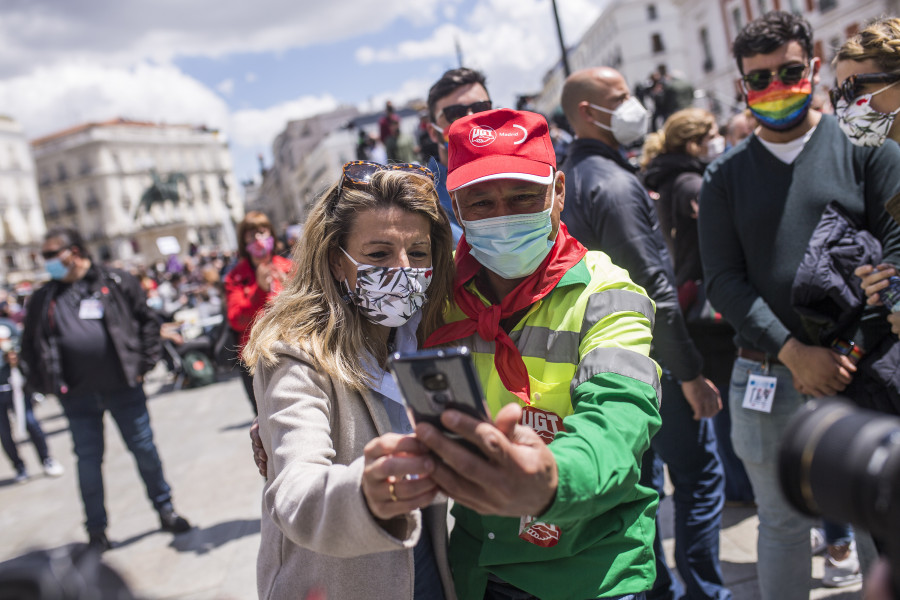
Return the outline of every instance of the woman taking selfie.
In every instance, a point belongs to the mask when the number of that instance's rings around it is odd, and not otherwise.
[[[357,162],[345,164],[342,178],[316,202],[294,255],[296,273],[253,328],[243,356],[253,370],[259,410],[259,431],[268,460],[257,574],[260,599],[302,598],[319,588],[330,598],[453,598],[453,590],[446,555],[446,505],[434,502],[438,490],[429,476],[435,465],[411,433],[399,394],[385,368],[390,351],[412,351],[442,323],[442,312],[450,297],[453,269],[449,221],[440,207],[431,172],[419,166]]]
[[[291,262],[275,253],[275,239],[270,221],[263,213],[251,210],[237,227],[239,261],[226,277],[224,283],[229,326],[236,332],[238,352],[242,351],[247,342],[253,322],[266,305],[281,289],[282,283],[291,269]],[[252,385],[252,379],[243,361],[240,366],[244,387],[256,413],[257,407]]]

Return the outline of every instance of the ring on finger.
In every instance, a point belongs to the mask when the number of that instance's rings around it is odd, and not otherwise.
[[[389,491],[390,498],[392,502],[396,502],[398,501],[398,497],[396,496],[395,489],[395,484],[392,482],[390,482],[388,487]]]

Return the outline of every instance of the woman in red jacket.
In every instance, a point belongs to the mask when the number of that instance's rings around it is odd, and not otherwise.
[[[252,325],[259,313],[263,311],[268,301],[281,291],[283,281],[291,269],[291,261],[275,253],[275,240],[270,220],[262,212],[250,211],[238,226],[238,262],[225,278],[225,286],[228,322],[239,338],[238,348],[240,353],[248,339]],[[241,377],[255,413],[257,408],[253,390],[252,377],[241,359]]]

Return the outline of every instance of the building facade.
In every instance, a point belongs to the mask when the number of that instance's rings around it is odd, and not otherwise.
[[[253,202],[247,205],[248,210],[260,210],[268,216],[277,232],[282,233],[288,225],[303,223],[317,197],[340,177],[343,164],[357,159],[357,146],[362,135],[376,140],[379,135],[378,122],[383,112],[362,114],[355,107],[343,107],[334,111],[288,123],[284,131],[277,136],[273,144],[273,165],[264,171],[262,183],[253,192]],[[400,121],[401,146],[406,150],[407,160],[415,160],[414,149],[421,105],[399,108],[396,113]]]
[[[190,244],[230,249],[236,248],[234,225],[244,214],[243,202],[233,175],[231,158],[226,139],[220,132],[203,127],[159,124],[118,119],[109,122],[84,124],[32,141],[41,201],[47,226],[70,226],[81,233],[93,255],[98,259],[150,263],[162,257],[156,239],[172,236],[185,252]]]
[[[27,140],[20,125],[15,121],[7,117],[0,116],[0,216],[0,284],[14,284],[37,275],[42,266],[38,255],[46,229],[35,177],[35,168]]]
[[[613,0],[569,52],[569,61],[573,70],[593,66],[608,65],[620,70],[633,90],[659,65],[666,65],[668,73],[679,74],[695,87],[695,105],[709,109],[723,122],[746,106],[738,83],[740,76],[731,52],[731,45],[738,32],[750,21],[771,10],[785,10],[800,14],[810,22],[815,34],[814,53],[822,62],[819,89],[819,101],[825,101],[824,91],[834,84],[834,75],[831,63],[836,51],[846,38],[877,17],[898,14],[899,0]],[[564,78],[561,67],[557,65],[544,76],[543,88],[535,104],[542,113],[549,114],[557,107]]]
[[[679,12],[672,0],[655,0],[648,2],[629,0],[612,0],[580,39],[568,52],[570,68],[574,71],[593,66],[610,66],[620,71],[632,89],[646,81],[660,65],[664,65],[669,73],[685,73],[687,65],[684,38],[679,20]],[[565,76],[561,65],[557,64],[544,77],[542,90],[535,100],[537,110],[546,115],[551,115],[558,105]]]

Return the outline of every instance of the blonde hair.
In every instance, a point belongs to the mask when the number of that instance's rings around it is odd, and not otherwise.
[[[861,61],[872,59],[882,72],[892,72],[900,70],[900,18],[893,17],[877,19],[868,25],[845,42],[836,55],[833,64],[845,60]]]
[[[666,121],[662,129],[650,135],[653,139],[645,142],[645,153],[648,149],[653,155],[645,160],[648,164],[657,154],[687,154],[687,144],[692,141],[699,144],[717,125],[714,115],[705,109],[697,108],[688,108],[673,113]],[[645,161],[642,157],[642,167]]]
[[[654,158],[664,151],[665,137],[662,129],[650,133],[646,135],[643,145],[639,164],[641,169],[645,169]]]
[[[337,182],[317,200],[304,226],[303,233],[293,249],[294,271],[281,292],[255,323],[242,355],[245,362],[254,371],[260,364],[275,365],[278,359],[272,348],[275,343],[282,342],[299,347],[316,360],[318,368],[350,388],[361,391],[372,383],[366,369],[366,357],[371,356],[384,365],[388,351],[386,345],[377,343],[376,327],[352,306],[343,301],[339,283],[334,280],[329,265],[330,255],[346,245],[347,237],[358,214],[364,211],[394,207],[425,216],[429,220],[432,249],[433,278],[426,292],[426,301],[422,309],[422,320],[417,333],[420,342],[443,323],[443,313],[451,296],[454,267],[452,256],[452,236],[448,219],[440,205],[433,183],[427,177],[400,171],[378,171],[366,185],[345,186],[339,195]]]

